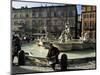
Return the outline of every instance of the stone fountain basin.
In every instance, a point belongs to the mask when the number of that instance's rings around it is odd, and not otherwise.
[[[92,49],[96,49],[96,43],[91,42],[93,43],[89,42],[85,42],[78,40],[74,39],[76,40],[68,40],[67,42],[61,43],[57,41],[48,42],[44,42],[44,46],[49,47],[47,46],[51,43],[53,43],[54,46],[58,48],[59,48],[60,51],[75,50],[79,50]]]
[[[56,45],[57,49],[58,47],[60,51],[71,50],[78,50],[91,49],[95,49],[96,48],[96,44],[94,43],[53,43],[55,47]]]

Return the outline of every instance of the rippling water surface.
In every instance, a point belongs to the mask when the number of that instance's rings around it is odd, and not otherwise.
[[[22,50],[24,50],[26,52],[31,52],[29,53],[33,56],[31,57],[35,57],[46,58],[48,51],[48,49],[43,48],[45,47],[39,46],[35,43],[29,43],[31,44],[26,44],[22,46]],[[95,50],[84,50],[82,51],[74,51],[62,52],[60,53],[59,58],[60,59],[62,54],[64,53],[67,54],[69,60],[70,59],[82,58],[89,57],[95,57],[96,53],[95,55]]]

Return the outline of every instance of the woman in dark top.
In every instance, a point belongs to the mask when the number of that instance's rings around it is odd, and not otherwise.
[[[58,57],[59,53],[60,53],[58,49],[58,48],[55,47],[51,44],[50,43],[50,48],[48,52],[47,58],[49,62],[49,63],[53,69],[54,71],[55,69],[55,65],[59,62]]]

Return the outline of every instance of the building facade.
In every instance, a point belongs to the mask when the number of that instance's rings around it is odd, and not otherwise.
[[[82,34],[87,33],[85,32],[89,32],[89,37],[92,39],[96,39],[96,6],[90,6],[86,5],[88,6],[84,5],[86,6],[82,6]]]
[[[76,26],[77,22],[76,24],[77,20],[77,14],[76,5],[64,5],[62,6],[55,6],[39,7],[33,7],[31,8],[23,7],[19,9],[16,9],[12,8],[12,30],[13,32],[26,33],[32,34],[37,33],[43,33],[48,32],[48,34],[54,36],[59,37],[61,33],[64,29],[65,28],[65,24],[68,20],[69,22],[69,27],[71,32],[70,32],[73,38],[76,38],[77,36],[76,32],[77,33],[76,29],[77,31],[76,27],[77,28]]]
[[[31,32],[32,27],[31,29],[32,25],[32,21],[31,23],[32,15],[31,17],[32,11],[33,10],[31,10],[26,7],[25,8],[23,7],[19,9],[12,8],[12,21],[11,19],[12,23],[11,21],[12,25],[11,26],[12,32],[19,33],[23,34],[23,33],[27,32]]]
[[[82,25],[81,14],[78,14],[77,17],[77,27],[76,25],[77,29],[77,38],[79,39],[81,36],[82,29]]]

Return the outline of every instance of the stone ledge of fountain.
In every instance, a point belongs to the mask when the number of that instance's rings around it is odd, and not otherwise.
[[[86,63],[94,61],[95,65],[96,63],[96,57],[86,57],[84,58],[80,58],[72,59],[68,59],[68,65],[79,64]],[[47,67],[51,66],[48,64],[48,62],[46,58],[37,58],[32,57],[31,60],[29,56],[28,58],[29,58],[30,65],[33,66],[31,65],[36,66]],[[40,61],[36,62],[37,59],[38,59]],[[58,60],[61,61],[61,59]],[[27,65],[27,64],[26,63],[26,65]]]
[[[54,47],[55,45],[58,49],[59,48],[60,51],[73,50],[78,50],[91,49],[96,49],[96,44],[94,43],[54,43]]]
[[[65,41],[67,42],[62,43],[57,40],[58,41],[53,41],[49,42],[51,41],[45,42],[47,41],[43,42],[44,47],[48,48],[50,43],[53,43],[54,46],[58,48],[59,48],[60,51],[75,50],[79,50],[90,49],[96,49],[96,43],[94,42],[88,41],[84,41],[77,39],[74,39],[70,40]]]

